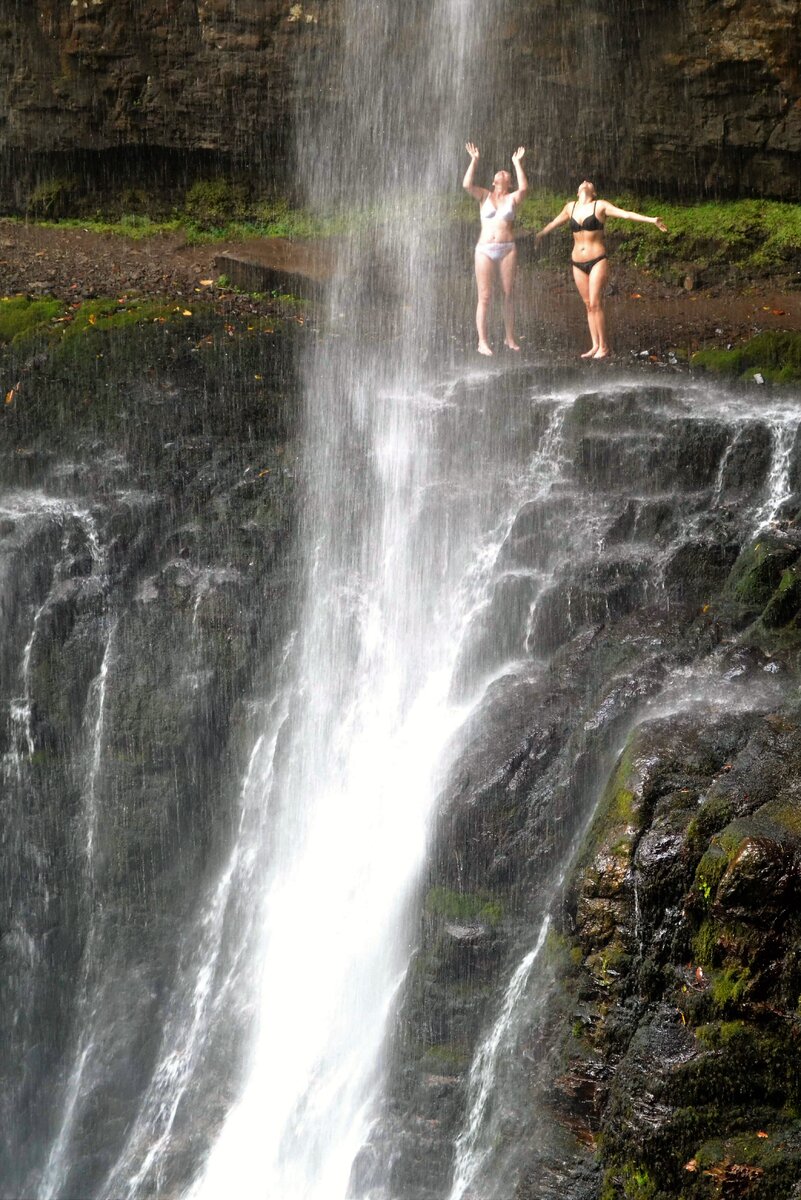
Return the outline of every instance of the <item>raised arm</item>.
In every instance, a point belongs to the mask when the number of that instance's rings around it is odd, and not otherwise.
[[[570,218],[570,207],[567,202],[559,214],[539,231],[536,235],[535,240],[538,241],[548,234],[554,229],[568,222]]]
[[[634,212],[623,210],[607,201],[599,201],[600,215],[603,218],[610,217],[624,219],[653,224],[663,232],[667,232],[667,227],[661,217],[651,217],[639,214]]]
[[[466,149],[471,159],[463,180],[463,186],[466,191],[476,199],[480,201],[484,199],[487,189],[478,188],[474,183],[474,176],[476,167],[480,156],[478,147],[469,141],[466,145]]]
[[[517,182],[517,190],[515,194],[515,198],[516,202],[521,202],[527,193],[528,189],[528,183],[522,162],[525,152],[525,148],[521,146],[511,155],[515,170]]]

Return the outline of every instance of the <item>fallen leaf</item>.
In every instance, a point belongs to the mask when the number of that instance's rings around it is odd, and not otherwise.
[[[191,310],[185,309],[187,310],[183,310],[182,315],[185,317],[189,317],[193,315]]]
[[[16,394],[16,385],[6,393],[5,400],[5,404],[8,405],[12,404],[15,398]]]
[[[695,970],[695,975],[696,981],[701,982],[704,978],[704,973],[701,967],[699,965]]]
[[[757,1132],[757,1137],[763,1139],[769,1138],[769,1134],[765,1131],[761,1130]]]
[[[697,1159],[693,1158],[685,1164],[684,1169],[691,1172],[697,1172],[698,1168]]]
[[[634,299],[638,299],[642,298],[641,294],[636,292],[630,294],[630,298]]]
[[[201,279],[199,282],[201,286],[206,287],[213,286],[213,279]]]
[[[777,316],[786,315],[786,311],[781,309],[771,309],[771,314]]]
[[[88,320],[91,325],[95,325],[97,322],[97,316],[95,313],[91,313],[88,318]]]

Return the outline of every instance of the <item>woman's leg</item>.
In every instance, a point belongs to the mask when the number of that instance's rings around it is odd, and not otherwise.
[[[492,355],[492,350],[488,341],[488,314],[492,291],[494,271],[494,262],[477,247],[475,253],[475,271],[478,296],[476,314],[476,323],[478,338],[478,353],[485,355]]]
[[[517,263],[517,250],[515,246],[499,263],[500,276],[503,293],[505,336],[505,344],[507,348],[516,351],[521,350],[515,337],[514,289]]]
[[[604,259],[592,268],[589,278],[588,316],[592,315],[594,319],[595,338],[597,342],[597,348],[593,358],[604,358],[610,354],[606,333],[605,316],[603,308],[603,295],[608,277],[608,260]]]
[[[588,323],[592,344],[590,349],[582,354],[581,358],[589,358],[594,356],[598,349],[599,345],[596,331],[595,316],[590,307],[590,279],[585,273],[574,265],[573,270],[574,281],[578,291],[585,305]]]

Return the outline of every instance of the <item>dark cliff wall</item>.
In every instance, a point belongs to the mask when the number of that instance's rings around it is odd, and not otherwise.
[[[799,84],[801,21],[798,5],[788,0],[694,0],[656,4],[651,0],[587,0],[567,7],[553,0],[525,0],[512,6],[514,13],[503,32],[508,40],[518,118],[528,125],[546,178],[597,176],[606,191],[625,185],[670,193],[743,193],[792,197],[796,195],[801,131],[801,88]]]
[[[533,176],[561,187],[587,172],[598,176],[607,192],[627,186],[670,193],[740,193],[795,197],[801,149],[801,16],[795,0],[669,0],[585,0],[565,6],[556,0],[507,0],[486,44],[486,69],[498,75],[495,112],[465,113],[466,131],[493,150],[524,140],[532,147]],[[336,52],[342,19],[339,0],[157,0],[147,5],[138,0],[0,0],[0,145],[4,204],[23,205],[31,179],[45,177],[70,157],[89,173],[153,173],[154,154],[166,183],[214,166],[237,164],[279,183],[286,175],[293,114],[337,100]]]

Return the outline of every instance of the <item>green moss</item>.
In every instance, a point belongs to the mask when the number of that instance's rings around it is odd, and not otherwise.
[[[735,810],[735,803],[733,797],[721,792],[714,792],[709,795],[690,822],[687,829],[687,842],[692,849],[698,850],[709,843],[710,839],[730,822]]]
[[[630,856],[633,845],[633,835],[639,827],[638,799],[636,782],[635,743],[633,738],[624,749],[606,786],[588,835],[578,859],[577,870],[579,874],[593,856],[603,847],[616,856],[626,858]]]
[[[801,1165],[801,1149],[798,1126],[777,1126],[767,1122],[767,1128],[762,1130],[752,1125],[750,1130],[711,1138],[701,1144],[694,1155],[699,1173],[717,1170],[721,1172],[734,1165],[752,1168],[752,1178],[759,1190],[736,1193],[763,1196],[772,1200],[783,1200],[792,1194],[793,1185],[798,1182]],[[746,1176],[741,1172],[741,1182]]]
[[[425,911],[430,915],[440,917],[449,921],[476,922],[495,927],[503,920],[503,906],[500,900],[487,893],[473,893],[459,892],[449,889],[435,887],[428,892],[425,899]]]
[[[66,214],[69,210],[73,201],[75,190],[75,181],[68,178],[52,178],[40,182],[33,190],[28,198],[27,209],[28,214],[34,217],[58,217]]]
[[[198,306],[188,309],[181,305],[134,299],[99,299],[71,305],[55,299],[30,299],[25,296],[0,300],[0,343],[10,344],[16,352],[26,352],[36,346],[47,345],[57,355],[93,357],[99,350],[100,335],[152,323],[163,325],[185,323],[187,313],[193,316]]]
[[[748,379],[758,372],[766,381],[781,383],[801,381],[801,333],[778,331],[764,331],[742,345],[729,350],[705,349],[694,354],[691,361],[694,368],[716,374]]]
[[[198,180],[188,189],[185,199],[185,212],[200,225],[212,227],[223,224],[243,214],[246,206],[244,188],[227,179],[220,177],[210,180]]]
[[[738,1006],[742,1001],[747,991],[751,978],[751,973],[747,967],[729,967],[714,976],[711,983],[710,993],[713,1004],[720,1010],[726,1010]]]
[[[796,567],[792,566],[785,569],[774,592],[764,609],[761,617],[763,626],[768,629],[776,629],[785,625],[796,617],[801,607],[801,577]]]
[[[784,546],[775,544],[768,535],[744,548],[733,567],[726,585],[726,591],[734,600],[756,611],[761,610],[765,606],[780,583],[783,571],[796,556],[795,551]]]
[[[601,1189],[599,1200],[654,1200],[657,1195],[657,1185],[649,1169],[641,1164],[629,1161],[618,1167],[612,1167],[606,1173]]]
[[[0,343],[10,343],[31,333],[50,326],[52,322],[63,314],[65,305],[56,299],[32,299],[22,296],[0,298]]]
[[[696,870],[693,887],[700,895],[707,906],[712,902],[719,883],[723,876],[730,860],[729,854],[721,843],[719,838],[715,838],[703,856]]]
[[[430,1070],[458,1074],[464,1071],[469,1067],[471,1060],[471,1054],[467,1047],[459,1043],[450,1042],[437,1044],[426,1047],[423,1055]]]
[[[590,954],[585,960],[585,965],[597,984],[604,988],[610,988],[622,976],[627,974],[631,966],[631,957],[621,944],[612,942],[596,953]]]
[[[695,1031],[696,1038],[705,1048],[716,1050],[725,1047],[735,1040],[748,1032],[745,1023],[740,1020],[714,1022],[700,1026]]]
[[[715,925],[711,920],[706,920],[701,925],[692,942],[693,963],[707,968],[713,964],[718,944],[718,933]]]

